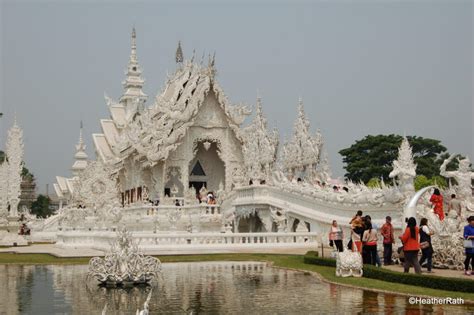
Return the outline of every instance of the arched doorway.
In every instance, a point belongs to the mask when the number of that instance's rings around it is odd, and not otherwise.
[[[218,147],[216,142],[211,142],[207,140],[202,140],[197,143],[196,154],[189,164],[189,187],[194,187],[197,191],[204,186],[209,191],[218,191],[220,186],[225,187],[225,167],[224,163],[220,158],[218,154]]]

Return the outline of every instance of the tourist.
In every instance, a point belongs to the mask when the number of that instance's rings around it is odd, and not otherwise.
[[[392,263],[392,257],[393,247],[392,247],[395,242],[393,231],[393,226],[391,223],[391,217],[387,215],[385,224],[383,225],[381,229],[381,233],[383,237],[384,255],[384,265],[391,265]]]
[[[343,252],[343,243],[342,245],[343,237],[343,232],[342,228],[338,225],[336,220],[333,220],[330,230],[329,235],[330,245],[332,248],[334,244],[336,247],[337,251],[342,252]]]
[[[207,196],[207,203],[210,205],[215,205],[216,203],[215,197],[213,193],[214,192],[209,192]]]
[[[443,197],[440,193],[439,189],[435,188],[433,194],[430,199],[430,201],[433,205],[434,206],[434,210],[433,208],[435,214],[438,215],[439,219],[442,221],[444,220],[443,203]]]
[[[365,230],[364,225],[362,218],[358,217],[356,217],[356,218],[352,220],[351,229],[351,242],[350,242],[352,251],[357,251],[361,253],[362,253],[362,236]]]
[[[351,220],[349,223],[349,224],[353,224],[351,223],[357,218],[361,219],[363,214],[364,213],[360,210],[358,210],[356,214]]]
[[[371,220],[367,220],[366,224],[366,228],[367,228],[364,232],[362,239],[364,246],[363,244],[363,248],[364,256],[363,254],[364,264],[369,264],[376,265],[377,261],[376,257],[377,255],[377,242],[378,238],[376,230],[372,228]]]
[[[333,192],[339,192],[339,188],[335,185],[333,187]]]
[[[376,231],[378,230],[378,225],[377,227],[376,223],[372,223],[370,215],[366,215],[364,218],[364,222],[365,230],[367,230],[369,229],[368,226],[370,223],[372,229]],[[376,264],[379,268],[381,265],[381,263],[380,258],[378,254],[378,252],[377,250],[375,255],[376,259]],[[368,256],[368,253],[367,254]]]
[[[416,225],[416,220],[414,217],[410,217],[407,222],[407,227],[404,232],[399,238],[400,238],[403,244],[404,260],[404,272],[408,273],[411,266],[413,266],[417,274],[421,273],[421,268],[419,264],[417,256],[420,248],[419,239],[419,229]]]
[[[465,275],[472,275],[474,272],[474,247],[472,246],[474,242],[474,216],[470,216],[467,220],[469,224],[464,227],[464,231],[463,235],[465,240],[471,240],[471,244],[470,242],[471,247],[466,246],[468,244],[465,244],[465,249],[466,258],[464,262],[465,271]],[[471,263],[471,270],[473,271],[469,271],[469,263]]]
[[[462,209],[462,204],[460,200],[458,199],[456,199],[456,195],[455,194],[451,194],[451,199],[448,206],[448,214],[449,212],[449,211],[453,210],[457,212],[458,217],[461,217]]]
[[[431,236],[435,233],[429,229],[428,224],[427,226],[428,221],[426,218],[422,218],[420,222],[420,247],[422,251],[422,256],[419,262],[420,266],[423,266],[424,260],[428,261],[426,266],[429,274],[430,273],[432,272],[432,261],[433,249],[431,240]]]

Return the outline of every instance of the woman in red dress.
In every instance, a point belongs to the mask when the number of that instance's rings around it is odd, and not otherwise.
[[[442,221],[444,220],[443,201],[443,197],[440,193],[439,189],[436,188],[434,191],[433,195],[431,196],[430,201],[433,205],[435,214],[438,215],[439,219]]]

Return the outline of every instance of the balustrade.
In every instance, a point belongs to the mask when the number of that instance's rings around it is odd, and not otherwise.
[[[301,232],[287,233],[282,233],[276,232],[274,233],[179,233],[173,235],[167,234],[137,233],[133,233],[133,237],[141,247],[158,249],[161,247],[173,246],[175,248],[184,248],[191,245],[190,249],[197,246],[214,247],[223,247],[242,246],[242,244],[265,247],[286,246],[300,246],[316,247],[318,239],[318,233],[305,233]],[[107,249],[116,237],[116,234],[112,232],[98,232],[88,233],[80,231],[75,231],[71,232],[58,234],[58,245],[67,246],[79,246],[90,247],[100,249]]]

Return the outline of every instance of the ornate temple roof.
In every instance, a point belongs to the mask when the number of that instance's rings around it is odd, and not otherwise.
[[[134,152],[140,157],[152,164],[167,158],[170,152],[176,149],[189,127],[193,125],[200,108],[208,94],[212,92],[226,115],[227,122],[238,138],[242,141],[240,125],[250,112],[244,105],[232,106],[215,80],[215,59],[210,57],[207,65],[194,62],[194,57],[190,60],[184,60],[182,52],[180,43],[177,50],[177,69],[168,79],[162,92],[156,97],[152,106],[148,108],[140,109],[141,98],[134,99],[136,104],[130,103],[130,98],[126,104],[123,95],[118,103],[106,96],[106,100],[111,114],[111,119],[100,120],[103,133],[92,135],[97,154],[101,160],[109,164],[116,164]],[[134,43],[134,37],[132,37],[132,56],[135,52]],[[125,82],[129,82],[130,71]],[[126,88],[124,95],[129,92]],[[136,56],[130,59],[136,60]]]

